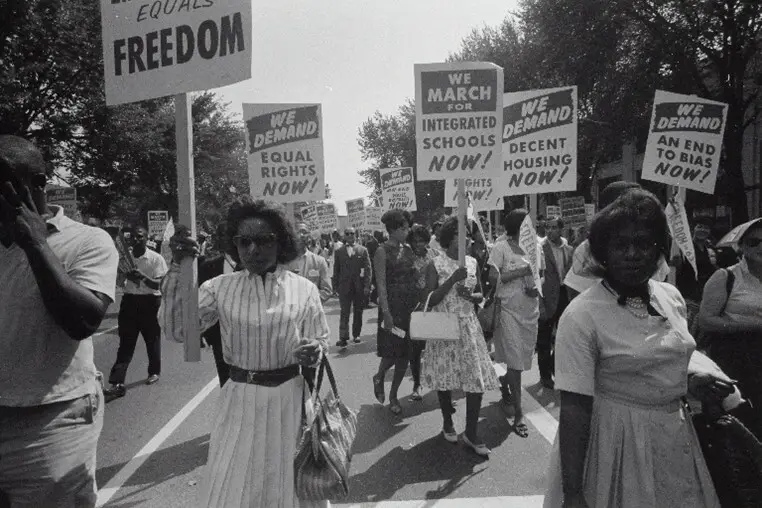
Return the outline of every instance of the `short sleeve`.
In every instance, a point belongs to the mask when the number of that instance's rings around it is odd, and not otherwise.
[[[555,349],[555,385],[556,389],[590,396],[594,396],[596,362],[598,353],[594,332],[591,328],[592,321],[579,311],[579,305],[569,307],[563,314],[558,325]]]
[[[89,290],[98,292],[107,295],[113,302],[115,298],[115,290],[119,256],[113,241],[106,231],[91,228],[88,237],[82,244],[74,260],[68,268],[68,275],[81,286]]]
[[[496,267],[501,273],[504,270],[505,254],[502,241],[494,246],[490,254],[490,260]]]
[[[168,268],[166,262],[162,256],[158,255],[159,256],[155,256],[154,268],[154,272],[150,277],[154,279],[159,279],[165,276],[168,272]]]

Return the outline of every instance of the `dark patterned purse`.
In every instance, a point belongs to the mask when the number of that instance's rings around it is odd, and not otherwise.
[[[312,393],[312,411],[308,411],[303,396],[303,427],[294,462],[296,495],[301,499],[314,501],[339,499],[348,495],[348,483],[352,452],[352,446],[356,436],[357,424],[357,414],[341,402],[333,373],[327,358],[323,356],[318,372],[315,388]],[[324,398],[319,397],[324,372],[327,372],[331,389]]]

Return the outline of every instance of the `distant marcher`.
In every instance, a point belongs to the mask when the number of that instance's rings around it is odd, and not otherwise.
[[[504,403],[512,407],[514,416],[513,426],[516,434],[522,437],[528,437],[528,428],[525,424],[521,398],[521,382],[522,372],[530,369],[537,341],[539,310],[538,297],[539,293],[534,283],[531,266],[528,261],[526,254],[519,245],[520,225],[528,213],[525,209],[513,209],[504,220],[506,239],[497,243],[493,248],[490,259],[500,271],[500,283],[497,289],[497,295],[500,299],[500,315],[494,335],[495,362],[506,364],[506,375],[499,378]]]
[[[297,238],[298,242],[297,247],[297,257],[286,263],[285,267],[289,270],[308,279],[318,288],[323,303],[332,296],[333,292],[331,277],[328,265],[325,257],[314,254],[307,249],[311,239],[311,232],[308,226],[304,223],[297,223],[296,228]]]
[[[367,249],[356,242],[356,230],[348,227],[345,231],[344,244],[335,253],[334,273],[333,278],[335,290],[338,294],[340,306],[339,348],[346,348],[350,337],[349,323],[350,313],[352,314],[352,339],[354,343],[359,343],[362,330],[363,318],[363,311],[368,302],[372,275],[371,259]]]
[[[458,315],[459,331],[458,340],[429,341],[424,353],[423,380],[426,386],[437,391],[443,419],[443,436],[449,443],[455,443],[459,440],[453,421],[452,389],[466,392],[466,427],[462,437],[464,443],[480,456],[486,456],[491,452],[478,435],[478,423],[483,393],[498,388],[497,377],[491,362],[482,330],[473,305],[483,300],[477,262],[474,258],[466,256],[466,267],[458,267],[458,218],[451,218],[444,223],[440,231],[440,243],[445,250],[442,255],[435,256],[426,268],[426,288],[420,299],[425,302],[429,295],[432,312],[448,312]]]
[[[573,254],[573,249],[561,234],[564,224],[563,219],[554,217],[546,221],[547,237],[541,244],[545,267],[539,308],[540,312],[538,324],[537,345],[538,366],[540,373],[540,382],[545,388],[553,389],[554,357],[553,352],[555,339],[554,334],[559,319],[568,304],[569,300],[563,280],[571,265]]]
[[[114,301],[118,256],[114,243],[106,231],[78,223],[65,216],[63,208],[46,203],[46,164],[41,153],[32,143],[15,136],[0,136],[0,338],[0,506],[39,508],[91,508],[97,506],[96,450],[103,423],[104,404],[93,358],[92,335],[99,327],[110,304]]]
[[[429,249],[431,249],[438,253],[442,253],[443,250],[439,242],[438,237],[442,225],[442,221],[436,221],[432,226],[431,236],[429,245]]]
[[[716,265],[712,261],[714,250],[710,240],[712,219],[705,217],[700,217],[694,220],[693,239],[692,237],[698,274],[694,272],[692,265],[681,256],[677,256],[672,262],[676,267],[676,286],[685,300],[687,305],[689,329],[695,338],[698,333],[698,317],[704,286],[716,269]]]
[[[389,394],[390,410],[396,415],[402,411],[398,398],[398,390],[408,368],[410,341],[409,328],[411,315],[418,302],[419,291],[415,283],[417,279],[417,272],[415,268],[415,255],[409,245],[405,243],[409,232],[411,220],[409,212],[396,209],[385,212],[381,219],[388,231],[389,240],[379,246],[374,259],[374,269],[378,286],[378,299],[379,311],[377,337],[377,355],[381,358],[377,374],[372,377],[376,399],[383,404],[385,400],[384,379],[387,371],[394,365],[394,375]]]
[[[132,253],[137,269],[130,273],[124,274],[126,280],[118,317],[119,346],[116,359],[109,376],[110,387],[104,391],[107,401],[126,395],[125,382],[127,371],[134,355],[138,337],[142,335],[146,348],[148,359],[148,376],[145,383],[150,385],[158,382],[161,372],[161,331],[157,317],[161,298],[160,284],[168,269],[164,258],[158,253],[146,248],[147,230],[141,226],[133,231],[131,237]]]

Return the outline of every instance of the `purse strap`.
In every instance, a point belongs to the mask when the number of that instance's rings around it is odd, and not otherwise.
[[[433,291],[431,292],[429,292],[423,309],[423,313],[424,313],[428,312],[430,299],[433,293]]]
[[[335,397],[338,399],[339,395],[336,381],[328,359],[324,352],[318,370],[315,387],[312,393],[312,403],[314,408],[317,401],[322,384],[324,373],[327,373],[330,385]]]

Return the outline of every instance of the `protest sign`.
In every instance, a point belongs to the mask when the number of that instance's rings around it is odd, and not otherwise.
[[[283,203],[325,199],[325,193],[321,106],[317,104],[243,104],[250,188],[253,197]]]
[[[400,168],[383,168],[379,170],[381,185],[383,203],[385,210],[396,209],[403,209],[411,212],[417,211],[413,171],[412,167],[404,167]]]
[[[587,204],[586,202],[585,207],[586,220],[588,224],[591,224],[594,216],[596,212],[596,209],[595,204]]]
[[[223,86],[251,78],[252,4],[249,0],[228,0],[224,2],[209,0],[180,1],[174,0],[141,1],[100,1],[106,98],[108,106]]]
[[[436,64],[415,64],[417,180],[438,180],[461,177],[494,176],[502,172],[502,162],[500,140],[503,93],[503,69],[493,64],[481,62],[459,62]]]
[[[532,90],[504,94],[502,143],[503,161],[503,179],[506,183],[503,194],[508,195],[533,194],[576,190],[577,178],[577,86]]]
[[[531,215],[527,214],[521,224],[519,234],[519,245],[524,252],[527,260],[529,263],[532,271],[531,280],[542,296],[542,284],[540,276],[541,259],[542,253],[537,235],[531,219]],[[530,286],[530,284],[525,285]]]
[[[363,229],[365,226],[365,206],[363,198],[359,198],[346,201],[347,215],[347,223],[348,227],[352,227],[358,229]]]
[[[169,211],[148,211],[148,235],[157,238],[161,238],[169,221]]]
[[[48,186],[45,191],[47,204],[52,205],[61,206],[64,211],[64,215],[70,218],[74,219],[78,213],[76,188],[72,187]]]
[[[338,228],[338,215],[334,204],[330,203],[317,203],[315,206],[317,218],[318,228],[321,234],[324,233],[331,233]]]
[[[670,199],[665,209],[665,213],[671,235],[684,257],[690,264],[693,269],[696,280],[698,277],[695,250],[689,224],[687,213],[683,202],[679,199]]]
[[[466,191],[470,197],[473,208],[476,212],[495,210],[502,210],[504,206],[502,191],[498,183],[497,179],[486,177],[481,178],[465,178],[464,181]],[[457,180],[448,179],[445,183],[445,194],[444,207],[458,207],[458,187]]]
[[[385,211],[382,207],[365,207],[365,228],[371,231],[380,230],[384,229],[383,223],[381,222],[381,218]]]
[[[310,204],[300,209],[300,213],[303,223],[315,234],[319,233],[319,226],[317,212],[317,204]]]
[[[546,208],[546,212],[545,216],[548,218],[556,218],[561,217],[561,210],[560,206],[554,205],[547,205]]]
[[[579,197],[563,198],[559,199],[559,203],[561,212],[561,216],[565,224],[565,226],[570,227],[585,225],[587,221],[586,211],[584,197],[578,196]]]
[[[691,96],[656,90],[650,128],[642,170],[642,178],[706,193],[713,194],[719,167],[723,136],[728,108],[728,104]]]

